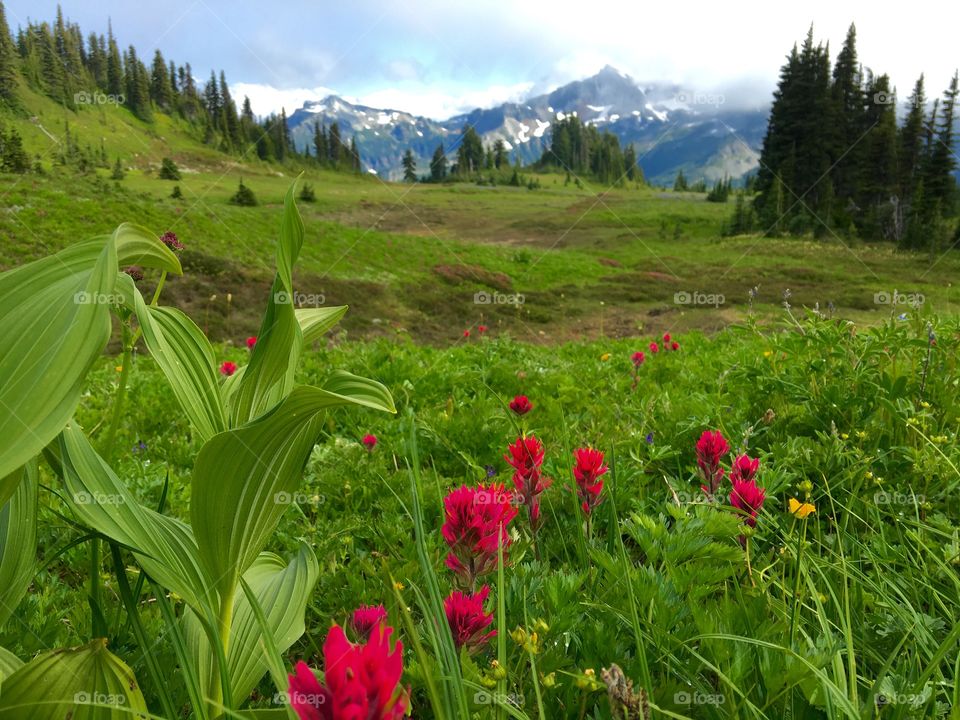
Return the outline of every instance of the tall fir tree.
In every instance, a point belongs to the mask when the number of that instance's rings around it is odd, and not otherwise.
[[[405,152],[402,159],[403,179],[406,182],[417,182],[416,163],[412,150],[409,147]]]

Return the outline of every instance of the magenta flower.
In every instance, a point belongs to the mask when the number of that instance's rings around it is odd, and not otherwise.
[[[697,464],[705,484],[701,486],[703,491],[712,497],[717,491],[726,472],[720,466],[720,459],[729,452],[730,448],[728,443],[720,431],[704,431],[696,445]]]
[[[753,479],[745,480],[732,480],[733,488],[729,497],[730,504],[741,512],[744,517],[744,523],[751,527],[755,527],[757,514],[762,507],[765,499],[765,489],[759,487]]]
[[[531,435],[517,438],[514,444],[508,446],[508,453],[503,457],[514,468],[513,481],[519,503],[527,507],[532,529],[536,532],[540,519],[540,496],[552,483],[551,479],[543,477],[541,469],[545,453],[543,445],[536,437]]]
[[[480,485],[473,487],[462,486],[452,491],[444,498],[445,518],[441,533],[450,550],[445,561],[448,568],[458,575],[461,585],[473,589],[478,578],[496,569],[498,560],[498,548],[502,545],[504,557],[511,542],[507,527],[518,512],[512,503],[512,496],[502,484]]]
[[[356,634],[360,638],[367,640],[375,629],[387,618],[387,612],[384,606],[381,604],[376,606],[370,605],[362,605],[353,611],[350,622],[350,627]]]
[[[444,609],[457,651],[465,647],[472,653],[480,649],[492,638],[496,635],[496,630],[486,631],[493,620],[493,612],[485,613],[483,606],[489,594],[490,586],[484,585],[479,592],[472,594],[456,591],[452,592],[444,601]]]
[[[601,493],[604,484],[600,477],[608,472],[608,467],[603,464],[604,458],[603,452],[590,448],[581,448],[574,451],[575,463],[573,467],[573,473],[576,481],[578,494],[583,512],[589,516],[602,500]]]

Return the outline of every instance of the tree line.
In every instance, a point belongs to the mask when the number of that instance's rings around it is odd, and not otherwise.
[[[58,5],[55,22],[30,22],[12,35],[0,1],[0,102],[15,110],[19,108],[18,86],[21,82],[34,91],[44,94],[72,111],[86,105],[109,104],[123,105],[142,121],[152,123],[157,112],[186,121],[199,139],[225,153],[256,156],[265,161],[310,160],[329,167],[358,170],[360,165],[355,142],[348,144],[340,138],[339,131],[323,130],[323,154],[319,154],[320,145],[314,144],[315,154],[311,156],[309,145],[302,153],[297,150],[289,133],[285,111],[259,119],[255,117],[247,96],[239,105],[231,93],[224,73],[211,71],[209,79],[200,85],[189,62],[181,64],[166,59],[157,48],[148,67],[132,44],[123,50],[109,25],[106,36],[92,32],[85,36],[77,23],[66,22]]]
[[[954,118],[959,79],[956,72],[942,98],[928,102],[923,75],[917,80],[908,99],[905,116],[899,122],[896,92],[887,74],[875,74],[860,63],[856,52],[856,29],[852,24],[835,62],[831,65],[828,47],[814,41],[812,26],[800,48],[795,45],[782,66],[761,153],[753,208],[762,229],[768,234],[834,234],[892,241],[902,248],[935,250],[948,241],[950,224],[958,211]]]

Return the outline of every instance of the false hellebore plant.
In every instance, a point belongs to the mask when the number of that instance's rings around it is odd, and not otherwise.
[[[294,372],[303,348],[324,335],[345,313],[346,307],[296,309],[285,300],[293,295],[292,270],[303,244],[304,230],[291,187],[286,194],[273,285],[248,363],[221,375],[211,344],[192,320],[175,309],[144,300],[132,275],[119,270],[130,265],[163,273],[182,274],[175,244],[136,225],[122,224],[113,234],[74,244],[55,255],[0,274],[0,404],[0,529],[0,623],[9,617],[35,574],[38,465],[41,454],[59,480],[63,497],[78,524],[89,529],[93,549],[106,542],[117,570],[116,586],[125,603],[165,717],[181,716],[168,689],[167,671],[158,664],[139,616],[140,593],[149,590],[165,619],[194,717],[204,720],[244,715],[236,712],[268,670],[279,689],[287,689],[286,674],[280,655],[304,633],[304,609],[319,572],[314,552],[305,544],[288,560],[265,549],[293,493],[328,411],[344,404],[396,412],[389,392],[378,382],[336,371],[320,387],[294,385]],[[181,520],[143,506],[108,463],[133,348],[141,336],[202,445],[192,468],[189,518]],[[94,639],[83,647],[46,652],[27,662],[0,648],[0,717],[139,717],[148,711],[131,669],[106,648],[107,628],[94,622]],[[79,402],[86,375],[110,339],[113,315],[119,318],[125,351],[112,424],[99,452],[72,418]],[[131,589],[126,567],[136,565],[142,579]],[[123,698],[109,707],[96,704],[99,697]],[[98,580],[91,579],[91,595],[95,603]]]

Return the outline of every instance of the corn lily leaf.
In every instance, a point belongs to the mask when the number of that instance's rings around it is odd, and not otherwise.
[[[0,274],[0,354],[0,477],[6,477],[37,454],[54,439],[73,414],[80,398],[83,379],[108,342],[111,330],[110,307],[118,301],[115,290],[120,265],[134,263],[180,273],[180,265],[175,255],[154,236],[138,226],[123,224],[110,236],[79,243],[51,256]]]
[[[27,717],[33,720],[127,720],[146,717],[147,708],[137,680],[129,667],[106,649],[106,639],[95,639],[87,645],[75,648],[53,650],[42,654],[17,669],[4,680],[0,697],[0,720],[20,720]]]
[[[281,653],[286,650],[304,633],[304,609],[318,577],[318,563],[311,548],[304,544],[287,565],[278,555],[263,552],[243,576],[262,609],[274,643]],[[262,631],[246,595],[240,591],[237,595],[232,620],[227,662],[234,701],[239,703],[249,696],[269,668]],[[185,615],[184,622],[187,641],[202,680],[205,694],[211,694],[209,683],[219,682],[214,675],[213,654],[209,646],[208,637],[195,614],[189,610]]]
[[[21,479],[12,497],[0,509],[0,627],[10,617],[25,594],[36,570],[38,472],[37,463],[34,459],[21,470]]]

